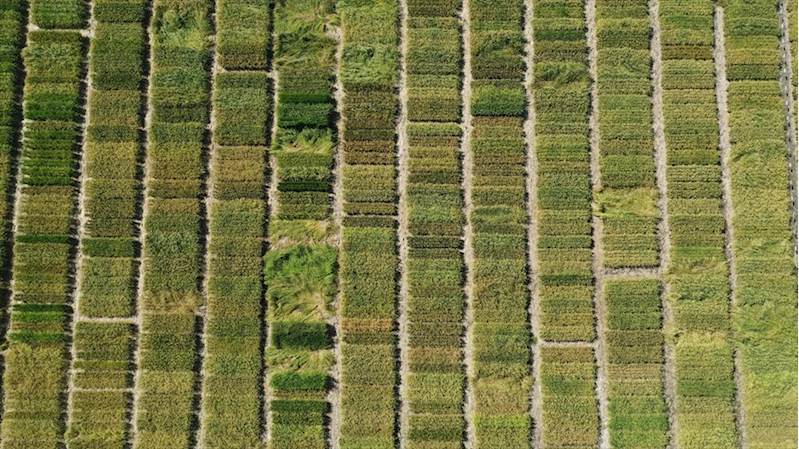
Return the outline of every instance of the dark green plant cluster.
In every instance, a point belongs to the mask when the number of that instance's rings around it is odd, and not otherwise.
[[[609,429],[611,446],[615,448],[666,448],[668,444],[668,424],[663,389],[663,342],[660,282],[656,279],[619,279],[607,281],[605,285],[606,319],[607,370],[609,409]]]
[[[408,40],[407,63],[408,106],[409,175],[407,191],[409,224],[408,285],[410,297],[408,306],[409,334],[409,375],[407,387],[407,398],[411,413],[408,432],[409,447],[460,448],[465,425],[462,407],[465,379],[462,367],[462,346],[464,297],[463,230],[464,219],[459,150],[461,130],[459,124],[461,113],[460,79],[462,60],[460,45],[462,35],[457,15],[462,2],[454,0],[413,0],[408,3]]]
[[[129,438],[128,422],[125,418],[132,401],[131,393],[129,389],[133,379],[133,373],[129,371],[134,348],[133,325],[125,323],[106,323],[78,322],[75,329],[74,340],[75,352],[77,356],[73,363],[75,369],[74,384],[76,389],[71,392],[72,406],[70,425],[66,437],[71,447],[83,449],[104,448],[124,448]]]
[[[380,0],[369,2],[358,0],[339,0],[338,7],[344,38],[344,45],[340,73],[346,96],[343,103],[344,131],[342,142],[345,162],[343,173],[345,217],[340,259],[342,300],[341,307],[343,332],[342,357],[342,395],[343,411],[340,444],[343,449],[389,449],[394,447],[396,366],[393,324],[396,317],[396,275],[398,266],[395,228],[396,224],[395,115],[397,108],[396,89],[398,60],[398,5],[396,0]]]
[[[667,275],[671,288],[670,299],[674,313],[674,330],[676,334],[677,418],[680,423],[678,443],[682,448],[734,448],[737,443],[733,410],[734,394],[732,348],[730,336],[728,267],[724,251],[725,222],[722,213],[718,122],[713,57],[714,27],[714,3],[709,0],[686,2],[679,0],[663,0],[660,6],[660,22],[662,26],[663,66],[662,82],[668,163],[667,171],[671,242],[671,260]]]
[[[593,349],[589,347],[542,347],[540,353],[542,358],[540,375],[544,402],[544,418],[543,427],[545,447],[572,447],[587,448],[596,447],[599,426],[595,385],[596,364]]]
[[[651,104],[651,87],[650,76],[651,58],[649,53],[650,29],[648,14],[648,2],[644,0],[615,0],[597,4],[597,50],[601,180],[602,190],[598,200],[603,222],[603,262],[606,267],[653,267],[658,265],[657,216]]]
[[[6,370],[4,378],[5,410],[11,410],[4,415],[1,437],[6,445],[27,449],[55,447],[63,436],[63,422],[60,411],[66,377],[66,328],[71,318],[71,255],[74,245],[70,237],[74,223],[75,193],[73,152],[78,150],[81,95],[80,83],[84,60],[84,40],[77,31],[30,31],[28,35],[28,46],[22,53],[27,76],[24,94],[26,124],[24,130],[21,203],[18,212],[20,217],[16,236],[14,272],[16,302],[10,319],[9,352],[7,363],[16,365]]]
[[[337,291],[338,252],[331,239],[334,229],[331,218],[333,156],[336,148],[335,104],[332,97],[337,42],[333,35],[335,2],[331,0],[277,1],[275,8],[275,63],[278,75],[278,105],[276,112],[277,132],[272,147],[276,168],[277,193],[270,234],[273,244],[266,256],[265,268],[269,310],[270,336],[267,357],[271,391],[271,444],[274,449],[322,449],[326,447],[328,374],[333,364],[331,320],[335,313],[331,306]]]
[[[133,314],[136,295],[137,265],[134,261],[137,243],[136,209],[140,187],[138,161],[140,150],[139,128],[143,122],[143,104],[141,92],[145,44],[145,31],[142,14],[143,2],[129,2],[105,2],[96,18],[98,23],[90,48],[91,90],[88,97],[88,122],[85,146],[86,170],[85,193],[86,237],[83,241],[82,286],[78,312],[82,317],[126,317]],[[71,392],[74,406],[67,435],[70,446],[78,448],[123,448],[128,442],[129,423],[125,417],[130,408],[127,388],[131,387],[132,377],[129,371],[132,355],[128,346],[132,338],[132,327],[115,323],[79,323],[74,343],[78,350],[75,365],[81,367],[81,391]],[[104,411],[100,417],[95,413],[98,409]]]
[[[535,47],[533,92],[536,112],[536,151],[538,162],[538,254],[540,266],[540,337],[548,341],[590,341],[595,338],[593,296],[591,203],[588,112],[590,101],[584,2],[580,0],[558,0],[534,3],[533,26]],[[596,403],[588,398],[588,391],[593,389],[593,372],[585,363],[594,356],[583,349],[553,349],[542,353],[542,377],[550,370],[565,369],[554,386],[548,386],[549,379],[543,378],[543,406],[546,411],[542,422],[544,445],[557,447],[565,445],[590,446],[597,444],[598,426]],[[552,352],[552,360],[548,360],[547,352]]]
[[[797,418],[796,287],[797,282],[790,226],[791,205],[786,183],[789,178],[788,163],[797,163],[786,159],[785,116],[779,81],[781,64],[779,16],[773,1],[763,0],[752,1],[730,0],[725,3],[724,19],[727,70],[730,137],[732,147],[730,165],[734,231],[733,240],[737,270],[737,307],[733,310],[734,326],[740,359],[740,373],[746,381],[742,393],[746,435],[749,446],[793,447],[797,445],[796,422]],[[796,149],[787,148],[788,154],[795,154]]]
[[[80,0],[35,0],[30,2],[30,14],[32,23],[43,29],[80,29],[86,27],[89,9],[88,1]]]
[[[529,300],[526,247],[527,237],[527,224],[525,176],[526,152],[523,130],[526,102],[523,80],[525,71],[523,26],[524,2],[519,0],[479,0],[471,2],[472,95],[471,108],[473,116],[472,155],[472,210],[474,266],[473,310],[474,316],[474,376],[472,380],[475,399],[474,423],[478,448],[513,447],[527,446],[531,428],[527,393],[531,385],[529,348],[531,341],[527,310]]]
[[[267,57],[270,41],[269,31],[271,23],[270,10],[270,0],[222,0],[216,3],[217,39],[216,51],[220,65],[228,70],[265,70],[269,67]]]
[[[541,338],[550,341],[590,341],[595,337],[593,300],[591,200],[588,134],[589,83],[584,10],[583,0],[560,0],[534,3],[533,26],[535,48],[533,89],[536,113],[536,151],[538,162],[538,253],[540,264],[540,310]]]
[[[200,303],[200,199],[204,169],[203,157],[209,110],[208,36],[210,28],[207,3],[202,1],[156,0],[153,19],[151,103],[152,113],[148,153],[149,175],[143,256],[145,297],[142,305],[144,320],[140,338],[141,358],[139,382],[141,393],[138,403],[137,446],[143,448],[187,447],[192,434],[192,411],[195,383],[197,307]]]

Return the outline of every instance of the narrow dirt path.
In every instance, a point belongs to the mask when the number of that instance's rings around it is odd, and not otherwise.
[[[144,280],[145,274],[144,249],[147,236],[146,221],[149,214],[149,207],[151,168],[149,156],[152,144],[150,132],[152,128],[154,110],[152,101],[153,95],[154,52],[153,48],[154,38],[154,24],[152,19],[154,12],[154,5],[156,0],[147,1],[146,7],[148,20],[147,27],[147,41],[148,55],[144,62],[147,68],[146,93],[146,111],[144,121],[145,142],[142,149],[143,163],[142,169],[141,218],[138,241],[140,250],[140,255],[138,263],[136,309],[136,327],[137,331],[134,358],[133,405],[132,403],[130,446],[137,447],[139,411],[139,404],[142,392],[140,385],[141,379],[142,341],[142,336],[144,321],[144,299],[145,295]]]
[[[663,368],[664,396],[667,409],[668,427],[668,449],[676,449],[678,429],[677,410],[676,351],[670,335],[674,327],[674,316],[669,299],[671,288],[666,276],[669,267],[671,246],[668,205],[667,165],[667,152],[665,136],[665,122],[663,104],[661,31],[659,18],[660,0],[649,0],[649,17],[652,34],[650,48],[652,63],[652,103],[654,154],[656,173],[656,181],[659,197],[657,206],[659,211],[658,234],[660,257],[660,264],[658,276],[662,286],[661,299],[664,339],[664,364]]]
[[[797,195],[797,138],[796,105],[794,99],[794,92],[793,77],[797,55],[792,55],[790,37],[789,24],[788,1],[780,0],[778,7],[780,26],[780,48],[782,56],[782,63],[779,80],[786,116],[786,137],[787,153],[789,164],[789,182],[792,204],[791,223],[795,253],[799,237],[797,227],[797,210],[799,202]]]
[[[465,385],[463,410],[466,429],[465,434],[466,440],[464,444],[465,449],[474,449],[476,445],[476,433],[474,419],[475,399],[472,381],[475,375],[474,358],[474,271],[475,259],[473,245],[473,233],[472,214],[473,210],[472,195],[472,176],[473,168],[472,135],[473,131],[471,107],[472,97],[472,83],[473,79],[471,59],[471,13],[469,0],[463,0],[460,17],[462,32],[463,60],[463,85],[461,94],[462,110],[462,121],[461,126],[462,132],[461,149],[463,209],[464,221],[463,233],[464,245],[464,265],[466,273],[464,286],[465,304],[462,324],[464,333],[463,346],[463,363],[466,380]]]
[[[86,227],[88,220],[86,213],[86,191],[88,178],[87,173],[88,159],[87,155],[88,141],[88,129],[91,118],[91,101],[93,81],[91,70],[92,51],[89,50],[84,59],[85,81],[84,112],[81,127],[81,152],[78,170],[78,186],[76,215],[75,219],[77,223],[76,236],[77,242],[74,259],[74,288],[72,292],[72,305],[71,340],[69,344],[69,367],[67,373],[67,391],[66,430],[70,429],[74,413],[73,392],[76,388],[75,383],[75,361],[77,357],[75,342],[76,331],[78,322],[81,321],[80,302],[83,292],[82,284],[84,259],[83,252],[83,242],[86,237]],[[82,35],[91,42],[95,36],[97,23],[94,17],[95,2],[91,1],[89,5],[89,16],[87,22],[87,29],[80,31]]]
[[[596,391],[599,408],[599,449],[610,449],[610,439],[608,422],[609,418],[608,403],[607,360],[605,330],[606,326],[606,310],[604,294],[604,270],[602,237],[603,233],[603,223],[601,218],[594,213],[592,217],[593,235],[593,257],[592,270],[594,274],[594,298],[596,321],[596,331],[595,354],[597,366]],[[589,139],[590,145],[591,189],[593,196],[602,189],[601,185],[599,113],[598,94],[596,0],[587,0],[585,4],[589,71],[591,79],[591,109],[589,119],[590,135]],[[595,197],[592,201],[592,207],[595,212],[599,208]]]
[[[398,154],[397,162],[398,166],[397,187],[399,196],[398,209],[398,230],[399,268],[398,327],[399,336],[398,340],[400,359],[399,384],[399,414],[398,425],[399,447],[403,449],[408,447],[408,440],[410,413],[410,405],[407,399],[408,391],[408,380],[410,375],[409,332],[409,321],[408,317],[409,299],[408,272],[409,235],[408,226],[408,196],[407,192],[409,173],[409,148],[407,132],[408,120],[407,58],[408,52],[408,5],[407,0],[399,0],[399,10],[400,14],[399,67],[398,81],[399,93],[399,112],[396,131],[398,138],[397,142]]]
[[[336,66],[333,98],[335,102],[337,118],[336,124],[337,142],[335,158],[333,194],[333,206],[332,217],[333,223],[336,228],[336,240],[335,245],[340,254],[343,236],[344,199],[343,192],[343,176],[344,156],[342,141],[344,133],[343,104],[345,94],[341,77],[341,61],[343,53],[343,33],[341,27],[336,27],[334,34],[337,44],[335,56]],[[327,400],[330,405],[328,435],[328,448],[339,448],[342,421],[341,416],[342,405],[341,390],[342,360],[342,345],[343,337],[342,314],[343,294],[339,280],[339,287],[332,305],[335,312],[329,323],[335,328],[335,335],[332,349],[335,361],[330,373],[332,385],[327,394]]]
[[[732,195],[730,165],[731,150],[729,118],[728,113],[728,92],[729,84],[726,73],[726,57],[724,27],[724,9],[718,5],[715,10],[714,21],[714,34],[715,42],[713,56],[716,75],[716,84],[715,91],[717,103],[719,134],[720,163],[722,175],[721,185],[722,189],[722,211],[725,223],[724,250],[729,270],[730,298],[731,314],[737,306],[737,268],[734,247],[734,211],[732,203]],[[731,328],[730,337],[733,350],[734,378],[735,388],[734,409],[736,429],[739,437],[737,446],[741,449],[748,449],[745,410],[743,404],[744,384],[741,372],[741,360],[734,333]]]
[[[538,289],[539,281],[538,242],[539,238],[537,217],[538,207],[537,185],[538,179],[538,163],[536,149],[535,124],[536,115],[534,97],[532,87],[534,79],[534,64],[535,54],[533,20],[534,11],[533,0],[525,0],[524,31],[526,42],[525,52],[526,56],[525,86],[527,105],[527,115],[524,125],[524,133],[527,150],[526,165],[527,176],[526,181],[528,224],[527,234],[528,268],[529,283],[528,288],[530,297],[528,311],[531,333],[534,339],[531,345],[531,373],[533,380],[533,385],[530,394],[530,414],[533,421],[531,444],[531,448],[538,448],[543,447],[543,434],[542,430],[543,417],[542,388],[540,378],[541,363],[539,333],[540,323]]]

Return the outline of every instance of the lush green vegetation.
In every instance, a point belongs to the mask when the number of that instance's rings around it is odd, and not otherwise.
[[[471,31],[473,88],[472,107],[474,131],[472,141],[473,163],[472,222],[474,227],[473,244],[474,256],[474,359],[475,375],[472,380],[475,399],[474,423],[478,448],[519,447],[526,445],[531,431],[528,394],[532,381],[530,374],[530,334],[527,311],[528,303],[526,249],[527,221],[525,187],[525,147],[523,133],[523,118],[525,113],[523,16],[524,4],[520,0],[480,1],[471,2]]]
[[[398,264],[396,243],[395,116],[398,100],[395,92],[398,62],[398,6],[396,0],[378,0],[371,2],[356,0],[338,0],[344,43],[340,72],[346,96],[343,104],[344,130],[342,141],[345,163],[343,170],[345,213],[340,262],[341,309],[343,333],[342,338],[342,425],[340,443],[342,449],[389,449],[394,447],[396,375],[394,321],[396,317],[396,276]]]
[[[539,169],[538,188],[538,218],[540,273],[540,306],[541,338],[548,341],[590,341],[595,337],[591,263],[592,257],[591,199],[588,137],[589,81],[583,0],[560,0],[534,3],[533,26],[535,45],[533,89],[536,113],[536,151]]]
[[[197,356],[196,329],[199,321],[201,260],[200,221],[204,146],[209,109],[208,36],[209,31],[208,4],[201,1],[157,0],[154,5],[153,30],[151,103],[153,119],[149,136],[148,160],[149,166],[147,213],[144,219],[146,236],[143,253],[145,271],[143,280],[145,296],[142,304],[144,319],[140,337],[141,360],[138,387],[142,392],[138,400],[137,447],[159,449],[188,447],[195,421],[194,410]]]
[[[86,28],[89,9],[89,4],[84,0],[34,0],[30,2],[30,14],[32,23],[43,29],[77,29]]]
[[[276,168],[277,197],[273,199],[273,209],[270,233],[272,244],[267,254],[265,267],[270,334],[267,363],[271,390],[271,447],[278,449],[322,449],[326,447],[328,401],[326,395],[329,387],[328,374],[333,364],[331,327],[328,323],[335,313],[331,306],[337,290],[337,249],[332,245],[335,228],[331,219],[332,170],[336,139],[332,93],[337,41],[330,34],[335,5],[332,0],[278,1],[275,7],[275,62],[278,74],[277,132],[272,147]],[[285,232],[291,228],[291,237]]]
[[[544,401],[543,408],[543,417],[544,447],[551,448],[573,447],[578,448],[595,448],[598,440],[598,424],[597,401],[595,390],[595,380],[596,366],[593,349],[589,347],[551,347],[543,346],[541,350],[541,382]]]
[[[600,137],[601,192],[596,192],[603,224],[603,262],[606,267],[653,267],[659,265],[657,230],[657,217],[651,105],[650,58],[649,51],[650,29],[648,17],[648,2],[644,0],[628,1],[617,0],[597,3],[597,52]]]
[[[786,188],[789,175],[786,157],[784,110],[779,82],[781,61],[779,19],[775,1],[763,0],[754,1],[730,0],[725,3],[725,26],[730,134],[732,152],[730,160],[734,231],[733,239],[737,270],[737,306],[734,311],[734,326],[744,382],[742,394],[748,447],[792,448],[797,446],[797,355],[795,345],[797,330],[795,254],[791,246],[790,214],[791,208],[789,192]]]
[[[676,352],[678,443],[682,448],[733,448],[737,445],[733,409],[734,394],[732,348],[730,336],[728,266],[724,251],[725,223],[721,208],[719,133],[715,88],[713,52],[714,32],[714,4],[709,0],[687,2],[680,0],[662,0],[660,7],[662,34],[663,74],[662,81],[668,165],[667,170],[671,241],[671,262],[666,276],[671,286],[670,299],[674,315],[674,329],[669,330],[675,337]]]
[[[143,123],[144,103],[141,96],[141,77],[143,73],[145,31],[141,14],[143,2],[128,2],[105,2],[106,7],[114,7],[114,14],[98,14],[95,34],[90,47],[90,73],[92,81],[88,104],[89,121],[84,146],[86,152],[85,213],[87,221],[83,243],[82,286],[78,310],[78,325],[74,339],[77,356],[73,364],[80,374],[75,376],[75,383],[83,390],[72,392],[73,409],[67,436],[70,446],[77,448],[88,447],[123,448],[128,440],[129,423],[125,417],[130,409],[131,372],[133,327],[117,323],[80,323],[81,317],[125,317],[133,315],[136,296],[136,262],[138,227],[135,223],[140,189],[138,160],[141,148],[139,128]]]
[[[610,442],[613,448],[665,448],[668,444],[667,430],[668,426],[663,388],[663,341],[661,305],[661,287],[658,279],[609,280],[605,283],[607,358]]]
[[[264,182],[266,145],[270,128],[267,124],[272,101],[266,72],[229,72],[218,73],[214,81],[213,104],[216,121],[213,132],[214,156],[211,169],[213,190],[210,215],[208,251],[209,256],[206,337],[207,355],[204,360],[203,407],[203,445],[208,448],[258,448],[262,431],[262,346],[264,341],[262,307],[263,285],[261,276],[265,211],[263,182]]]
[[[70,236],[74,225],[73,214],[75,208],[74,153],[78,148],[81,99],[80,81],[84,70],[85,41],[76,31],[30,31],[28,35],[28,45],[22,53],[27,76],[24,94],[24,116],[27,121],[24,131],[21,197],[14,258],[15,302],[11,315],[7,365],[4,378],[5,413],[0,432],[5,448],[56,448],[63,435],[64,425],[61,407],[66,385],[66,364],[67,335],[65,331],[71,320],[71,271],[74,242]]]
[[[408,102],[409,177],[407,190],[409,225],[408,287],[409,291],[409,371],[407,397],[411,414],[408,434],[409,448],[460,448],[465,423],[462,411],[464,376],[461,364],[462,325],[464,302],[464,261],[461,253],[464,218],[459,158],[460,114],[461,33],[457,16],[460,2],[449,0],[414,0],[409,2],[407,68]]]

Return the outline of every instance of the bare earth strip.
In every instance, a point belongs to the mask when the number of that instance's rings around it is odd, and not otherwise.
[[[592,218],[593,232],[593,260],[592,269],[595,281],[594,292],[594,297],[596,320],[596,332],[595,353],[597,368],[596,391],[599,408],[599,423],[600,427],[599,444],[599,449],[610,449],[610,441],[608,418],[607,361],[605,332],[606,324],[606,311],[604,293],[604,270],[602,236],[603,232],[603,223],[601,218],[594,214]],[[591,82],[591,108],[589,120],[590,135],[589,139],[590,145],[591,189],[593,194],[601,189],[599,114],[597,76],[597,40],[596,17],[596,0],[587,0],[585,4],[585,15],[586,19],[589,71]],[[592,200],[592,209],[597,210],[596,200]]]
[[[409,363],[409,322],[408,317],[409,297],[408,274],[409,233],[408,228],[408,196],[407,192],[409,173],[409,147],[407,134],[408,116],[407,62],[408,40],[408,6],[406,0],[399,0],[400,21],[399,60],[398,87],[399,91],[399,114],[396,127],[398,156],[397,160],[398,166],[397,187],[399,196],[398,209],[398,229],[399,269],[398,326],[398,337],[400,364],[399,371],[399,410],[398,425],[399,445],[401,449],[407,448],[410,416],[410,405],[407,399],[408,389],[407,383],[410,374]]]
[[[138,332],[134,356],[134,364],[135,368],[133,390],[132,421],[130,443],[130,447],[137,447],[139,403],[142,391],[140,386],[141,380],[141,372],[140,368],[142,356],[141,347],[144,318],[144,297],[145,293],[144,284],[145,269],[143,249],[147,238],[146,219],[149,215],[149,185],[151,170],[149,156],[152,144],[150,132],[152,128],[153,116],[152,90],[153,84],[153,67],[154,55],[153,51],[154,35],[154,24],[152,18],[154,14],[154,0],[146,2],[150,22],[147,26],[147,43],[149,52],[145,62],[147,69],[146,110],[144,125],[144,130],[146,138],[143,150],[142,185],[142,205],[139,241],[140,255],[137,280],[136,317],[136,327]]]
[[[463,349],[463,361],[466,378],[466,384],[464,394],[464,416],[466,427],[466,434],[465,449],[472,449],[476,447],[476,437],[474,421],[475,400],[472,382],[475,373],[474,362],[473,328],[474,322],[474,268],[475,262],[473,246],[472,201],[472,184],[473,156],[471,142],[473,129],[471,109],[472,93],[471,36],[471,16],[469,0],[463,0],[461,16],[463,55],[462,121],[462,139],[461,143],[462,163],[462,188],[464,203],[463,211],[465,222],[463,231],[464,245],[464,264],[466,273],[464,286],[465,300],[466,304],[463,319],[464,336]]]
[[[786,137],[787,153],[789,164],[789,183],[793,210],[790,215],[791,219],[794,248],[795,253],[799,237],[799,232],[797,228],[797,210],[799,202],[797,195],[797,139],[796,106],[794,99],[793,71],[797,68],[794,65],[798,55],[791,55],[789,24],[788,1],[780,0],[778,7],[780,26],[780,47],[782,55],[782,63],[779,81],[784,104],[786,119]]]
[[[669,299],[671,288],[665,276],[669,266],[671,246],[668,207],[667,162],[667,153],[665,137],[665,123],[663,107],[661,32],[659,17],[660,0],[649,0],[649,16],[652,33],[650,48],[652,63],[652,103],[654,154],[656,173],[656,182],[659,194],[658,205],[659,214],[658,231],[660,258],[659,278],[662,286],[661,301],[664,335],[664,364],[663,369],[664,397],[667,409],[668,425],[668,449],[676,449],[679,424],[677,418],[676,354],[673,339],[669,337],[674,325],[674,316]]]
[[[543,447],[543,435],[542,428],[543,418],[542,395],[540,377],[541,363],[539,333],[539,310],[538,295],[539,269],[537,248],[539,239],[537,218],[538,204],[537,186],[538,176],[538,169],[535,134],[535,107],[532,86],[534,78],[534,61],[533,0],[525,0],[524,32],[526,41],[525,53],[526,57],[525,85],[527,101],[527,116],[524,125],[524,132],[527,150],[526,167],[527,176],[526,181],[528,224],[528,237],[527,241],[528,259],[529,293],[530,297],[528,310],[531,332],[534,339],[531,345],[531,373],[533,380],[533,385],[530,396],[530,413],[533,423],[532,429],[531,448]]]
[[[341,27],[336,27],[334,34],[337,44],[335,57],[336,67],[334,89],[334,98],[337,116],[336,127],[338,139],[335,158],[333,196],[333,206],[332,219],[336,229],[336,246],[340,252],[342,240],[344,209],[343,184],[343,176],[344,154],[342,144],[342,139],[344,134],[343,103],[345,94],[341,77],[341,60],[343,52],[343,33]],[[341,352],[342,332],[342,315],[343,293],[339,282],[339,287],[332,306],[336,312],[331,319],[330,323],[335,329],[333,348],[335,363],[332,368],[330,374],[332,385],[328,392],[327,399],[330,405],[328,436],[328,448],[338,448],[342,424],[341,415],[342,406],[341,391],[342,356]]]
[[[719,138],[720,160],[722,175],[722,209],[725,221],[725,254],[729,268],[730,300],[731,310],[737,306],[737,276],[736,261],[733,243],[734,232],[733,225],[734,212],[732,202],[730,163],[731,150],[727,95],[729,85],[726,74],[726,56],[724,30],[724,9],[718,5],[715,10],[714,21],[714,28],[715,42],[713,55],[714,59],[716,76],[716,94],[719,128]],[[730,336],[732,340],[735,390],[734,407],[736,429],[738,434],[738,448],[747,449],[745,411],[743,404],[744,384],[741,373],[741,364],[740,355],[731,329]]]
[[[77,227],[76,234],[77,242],[74,259],[74,289],[72,293],[72,303],[73,317],[71,325],[71,336],[69,364],[67,387],[67,414],[66,429],[70,428],[74,412],[73,393],[75,389],[75,370],[74,363],[77,357],[74,339],[76,334],[77,324],[81,319],[80,312],[80,302],[83,292],[82,286],[83,254],[82,248],[86,233],[87,218],[86,213],[86,200],[87,170],[88,160],[87,156],[88,130],[91,114],[91,98],[93,81],[91,71],[91,64],[92,52],[89,50],[84,61],[86,74],[85,83],[84,114],[81,126],[81,156],[79,164],[78,182],[79,186],[76,214]],[[94,18],[94,12],[95,2],[90,2],[89,6],[88,29],[81,31],[81,35],[90,41],[94,38],[97,24]]]

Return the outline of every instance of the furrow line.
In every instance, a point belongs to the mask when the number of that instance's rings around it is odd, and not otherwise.
[[[600,158],[600,141],[599,118],[598,63],[596,11],[596,0],[586,0],[585,9],[588,55],[588,67],[590,79],[590,93],[591,103],[589,115],[589,130],[592,206],[592,229],[593,251],[592,268],[594,280],[594,302],[596,321],[596,339],[595,354],[597,366],[596,391],[599,409],[599,435],[598,448],[603,449],[610,449],[609,415],[608,404],[607,353],[605,331],[607,326],[606,319],[606,309],[604,293],[605,282],[603,252],[603,219],[596,214],[598,207],[596,196],[602,189]]]
[[[649,20],[652,33],[650,47],[652,66],[652,104],[655,175],[658,192],[658,237],[660,266],[657,277],[661,284],[661,293],[662,327],[664,334],[664,353],[663,374],[664,396],[667,412],[668,428],[667,433],[668,449],[676,449],[678,432],[677,405],[676,356],[673,338],[669,338],[674,329],[674,316],[669,299],[671,287],[665,275],[668,270],[671,248],[668,205],[667,156],[663,106],[661,29],[659,16],[660,0],[649,0]]]

